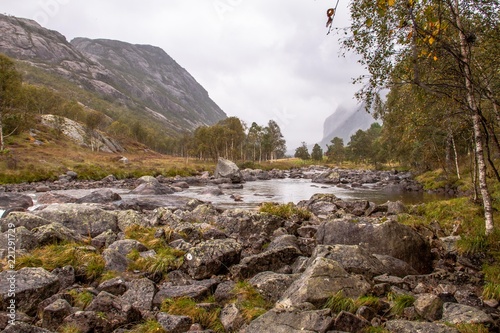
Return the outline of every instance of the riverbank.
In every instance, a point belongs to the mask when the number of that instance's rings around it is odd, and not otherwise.
[[[133,200],[125,203],[113,191],[97,189],[84,198],[56,195],[50,186],[94,186],[106,181],[119,182],[111,177],[91,185],[69,179],[60,179],[60,183],[28,184],[45,198],[41,206],[31,211],[13,211],[1,220],[3,269],[0,280],[15,279],[15,297],[10,292],[8,283],[0,283],[0,328],[6,327],[13,312],[18,323],[6,328],[5,332],[17,332],[21,329],[38,332],[248,332],[412,332],[498,332],[498,295],[487,292],[481,265],[490,258],[461,248],[461,240],[471,219],[467,217],[455,228],[456,218],[447,226],[438,222],[401,224],[408,216],[409,209],[399,202],[376,205],[366,200],[345,201],[329,194],[319,194],[295,204],[268,204],[255,211],[236,209],[220,209],[209,203],[187,197],[158,206],[150,201]],[[410,185],[407,174],[315,168],[293,171],[241,171],[246,182],[266,177],[301,177],[352,186],[364,185],[398,187]],[[146,177],[121,184],[138,193],[162,193],[167,197],[191,183],[236,186],[225,178],[216,178],[208,173],[192,177]],[[30,197],[16,191],[29,187],[17,187],[2,194],[29,202]],[[15,252],[9,252],[9,236],[14,234]],[[7,308],[13,299],[14,310]]]

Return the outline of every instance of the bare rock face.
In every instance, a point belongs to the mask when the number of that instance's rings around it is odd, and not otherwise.
[[[317,233],[317,238],[318,244],[334,245],[338,244],[353,245],[362,244],[365,249],[372,254],[377,254],[388,255],[404,261],[411,265],[415,270],[421,273],[430,273],[432,262],[432,256],[429,244],[415,231],[409,227],[405,226],[394,221],[388,221],[383,223],[359,222],[344,218],[336,220],[326,221],[319,226]]]
[[[160,48],[148,45],[135,45],[119,41],[99,39],[76,38],[70,42],[59,32],[46,29],[33,20],[4,15],[0,15],[0,52],[10,57],[28,62],[32,65],[79,85],[103,97],[142,112],[142,115],[163,126],[169,134],[179,134],[184,130],[193,130],[202,125],[211,125],[225,118],[226,114],[221,110],[209,96],[207,91],[183,68],[179,64]],[[104,136],[98,139],[107,147],[116,147],[116,142]]]

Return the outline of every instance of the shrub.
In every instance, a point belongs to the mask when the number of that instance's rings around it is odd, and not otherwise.
[[[275,203],[265,202],[260,207],[259,211],[265,213],[273,215],[278,216],[285,219],[289,219],[295,216],[302,220],[310,220],[311,214],[307,209],[299,208],[291,202],[286,204],[279,204]]]
[[[199,323],[205,328],[210,329],[216,332],[226,332],[219,318],[221,307],[214,307],[209,310],[204,307],[200,307],[193,299],[185,297],[181,298],[173,299],[168,298],[163,300],[160,311],[175,315],[182,315],[190,317],[195,322]]]

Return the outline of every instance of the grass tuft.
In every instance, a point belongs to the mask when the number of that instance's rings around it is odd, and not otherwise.
[[[259,211],[263,213],[267,213],[273,215],[278,216],[285,219],[289,219],[293,217],[297,217],[301,220],[309,220],[312,214],[308,210],[296,207],[296,205],[292,203],[283,204],[279,204],[275,203],[265,202],[260,207]]]

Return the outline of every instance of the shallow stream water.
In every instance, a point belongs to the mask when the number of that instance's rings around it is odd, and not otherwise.
[[[210,202],[216,206],[223,208],[233,208],[252,209],[264,202],[290,203],[297,203],[302,200],[307,200],[317,193],[331,193],[344,200],[351,200],[364,199],[379,204],[389,201],[401,201],[406,204],[415,204],[437,199],[441,197],[420,192],[398,192],[386,190],[365,185],[361,187],[341,187],[330,185],[312,183],[309,179],[295,179],[285,178],[243,183],[243,189],[223,189],[223,194],[218,196],[202,194],[207,190],[208,186],[194,186],[172,195],[146,196],[157,201],[165,201],[166,205],[178,196],[183,197],[195,198],[203,201]],[[98,189],[88,189],[86,190],[63,190],[55,192],[80,198]],[[147,197],[134,194],[130,194],[128,189],[109,188],[125,199],[130,199],[140,197]],[[37,193],[30,193],[35,203],[34,209],[37,205]],[[234,195],[241,197],[241,201],[235,201],[231,196]]]

